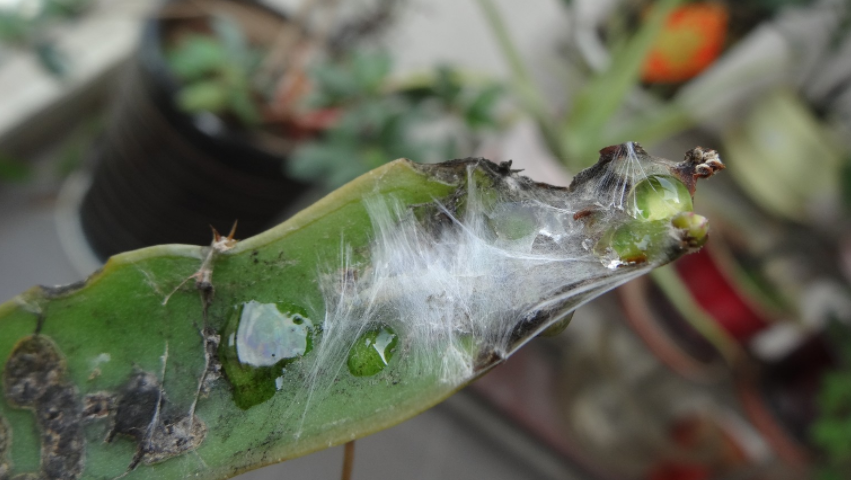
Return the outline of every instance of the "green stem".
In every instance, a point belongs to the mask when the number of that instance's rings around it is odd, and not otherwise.
[[[546,105],[530,75],[500,13],[491,0],[477,0],[479,5],[490,28],[497,41],[497,45],[509,67],[513,82],[524,108],[533,118],[537,122],[544,139],[552,153],[563,160],[560,137],[552,118],[545,105]]]
[[[697,303],[675,272],[673,266],[669,265],[652,271],[650,276],[677,311],[691,326],[716,348],[728,364],[734,365],[740,355],[738,346],[728,333],[721,329],[712,317],[707,314]]]
[[[658,35],[663,30],[666,20],[670,14],[684,0],[660,0],[654,7],[646,20],[638,31],[620,51],[613,53],[611,62],[607,69],[594,78],[577,94],[571,111],[561,126],[562,146],[559,150],[570,153],[569,161],[575,165],[584,165],[592,163],[596,158],[584,158],[590,152],[589,146],[599,146],[606,124],[619,110],[625,97],[638,82],[645,59]]]
[[[498,10],[491,0],[477,0],[494,35],[515,80],[521,83],[527,83],[531,84],[531,77],[526,69],[521,57],[502,18]]]
[[[642,115],[629,120],[625,125],[612,129],[612,133],[605,135],[604,144],[615,144],[633,140],[640,140],[645,146],[651,145],[686,129],[694,125],[695,121],[682,106],[676,103],[668,103],[646,115]]]

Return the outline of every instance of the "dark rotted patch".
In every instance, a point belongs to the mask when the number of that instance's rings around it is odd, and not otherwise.
[[[202,377],[199,394],[203,396],[207,396],[211,389],[213,383],[222,377],[222,365],[218,356],[218,351],[221,341],[221,337],[216,330],[210,327],[205,327],[201,333],[204,341],[206,369]]]
[[[47,298],[56,298],[70,294],[80,290],[87,285],[88,279],[64,285],[54,286],[39,285],[39,287]],[[101,270],[99,269],[93,273],[90,277],[101,274]]]
[[[79,478],[83,471],[85,459],[85,440],[82,424],[82,407],[77,390],[66,378],[66,366],[60,351],[50,339],[42,335],[34,335],[20,339],[6,363],[3,375],[3,383],[7,400],[14,407],[30,409],[34,411],[41,442],[41,470],[36,477],[44,479],[67,480]]]
[[[147,433],[151,423],[161,407],[165,402],[164,394],[155,375],[147,372],[136,372],[123,388],[120,394],[113,426],[106,441],[111,442],[116,434],[128,435],[138,440],[143,439]]]
[[[20,340],[15,346],[12,353],[6,363],[4,371],[4,383],[6,397],[13,406],[22,407],[32,407],[38,399],[42,397],[48,388],[64,377],[65,369],[62,359],[57,349],[47,337],[40,335],[33,335]]]
[[[115,399],[114,395],[108,392],[96,392],[85,396],[83,400],[83,411],[82,415],[84,420],[91,421],[97,420],[108,417],[115,408]]]
[[[147,464],[154,464],[185,453],[198,447],[203,440],[207,432],[207,426],[196,416],[183,415],[166,422],[160,422],[153,431],[148,441],[144,446],[140,460]]]
[[[7,480],[9,477],[11,469],[7,456],[11,441],[11,432],[4,418],[0,416],[0,480]]]
[[[201,444],[207,432],[207,426],[194,414],[178,414],[172,413],[165,394],[156,376],[152,373],[139,371],[135,373],[121,390],[115,409],[113,426],[107,438],[108,443],[117,435],[129,436],[137,442],[137,451],[129,466],[131,470],[137,467],[140,463],[151,464],[163,461],[195,449]]]
[[[36,410],[37,421],[40,427],[42,444],[41,449],[41,472],[44,477],[51,479],[63,479],[78,478],[83,470],[85,459],[85,438],[81,418],[82,407],[76,389],[68,383],[58,385],[54,385],[48,388],[44,396],[38,403]]]
[[[488,370],[497,364],[505,360],[505,357],[491,347],[484,347],[479,351],[474,360],[473,365],[474,372],[479,373]]]
[[[607,191],[616,185],[627,180],[623,175],[610,175],[610,164],[614,161],[624,158],[628,151],[624,148],[626,144],[608,146],[600,150],[600,155],[597,163],[575,175],[571,183],[568,188],[568,192],[574,192],[583,188],[592,188],[598,191]],[[631,145],[633,155],[641,158],[649,156],[645,150],[637,143],[633,142]],[[628,185],[624,189],[626,190],[630,189]]]

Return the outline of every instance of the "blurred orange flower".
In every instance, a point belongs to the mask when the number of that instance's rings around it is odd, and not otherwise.
[[[723,4],[711,2],[688,4],[677,8],[671,13],[645,61],[642,80],[648,83],[677,83],[685,81],[697,75],[714,62],[723,49],[728,25],[728,11]]]

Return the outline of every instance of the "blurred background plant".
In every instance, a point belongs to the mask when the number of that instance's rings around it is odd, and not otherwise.
[[[232,18],[221,15],[213,15],[210,21],[213,34],[188,33],[166,52],[168,65],[183,85],[177,95],[176,101],[180,108],[191,114],[210,113],[218,115],[244,128],[256,127],[260,122],[261,116],[252,87],[252,76],[256,74],[263,60],[263,52],[255,46],[250,45],[239,24]]]
[[[492,0],[477,1],[510,68],[515,98],[537,125],[542,140],[553,157],[573,173],[593,162],[597,147],[635,139],[645,145],[677,143],[682,137],[718,145],[730,174],[701,188],[715,234],[705,250],[652,274],[652,285],[636,282],[624,288],[620,295],[630,327],[647,344],[655,359],[691,381],[692,391],[702,384],[728,385],[737,393],[742,410],[776,455],[791,469],[790,478],[845,478],[849,469],[851,402],[847,389],[851,375],[846,359],[851,329],[851,269],[848,264],[847,170],[851,164],[851,6],[841,1],[572,1],[564,2],[573,28],[563,51],[560,102],[534,78]],[[602,470],[658,478],[723,478],[718,460],[679,459],[667,466],[637,462],[636,471],[609,465]],[[636,400],[619,402],[636,416],[648,409],[676,409],[675,404],[665,406],[635,391]],[[627,442],[631,445],[652,445],[653,429],[637,428]],[[621,449],[591,435],[583,448],[587,451]],[[611,381],[625,383],[627,392],[637,388],[632,377],[612,376]],[[593,391],[592,382],[576,390],[569,402],[583,402],[581,390]]]
[[[264,114],[255,78],[263,64],[264,52],[249,45],[239,25],[226,17],[215,17],[212,23],[215,35],[186,34],[168,53],[169,66],[183,84],[177,96],[178,107],[190,114],[214,113],[234,128],[253,129],[263,124],[286,125],[287,135],[305,139],[295,148],[285,170],[295,178],[322,185],[328,190],[338,187],[357,176],[394,159],[407,158],[422,162],[432,162],[473,153],[483,134],[495,132],[506,124],[505,115],[497,111],[504,88],[495,81],[467,75],[448,65],[436,66],[433,71],[410,74],[402,79],[393,79],[393,58],[382,49],[354,49],[337,52],[308,66],[302,80]]]
[[[55,30],[64,23],[71,22],[86,12],[95,0],[3,0],[0,4],[0,46],[7,49],[11,48],[31,51],[45,70],[55,76],[61,78],[65,76],[71,66],[71,60],[54,42]]]
[[[505,22],[491,0],[478,0],[479,4],[510,69],[516,95],[527,112],[536,122],[546,144],[555,157],[573,170],[587,166],[595,157],[596,147],[638,138],[649,145],[712,121],[701,108],[714,113],[720,108],[710,106],[725,91],[736,91],[777,70],[778,66],[770,61],[778,52],[770,52],[767,59],[754,58],[750,52],[740,52],[744,39],[757,28],[783,30],[785,26],[771,21],[777,15],[797,7],[835,15],[839,25],[830,28],[831,46],[818,53],[828,56],[841,45],[847,29],[847,19],[841,2],[801,0],[732,1],[634,0],[591,2],[583,0],[563,1],[573,28],[560,71],[565,103],[554,105],[534,82],[527,66],[506,28]],[[786,40],[788,48],[798,48],[801,34],[793,27]],[[823,58],[825,65],[842,63]],[[811,40],[802,47],[817,48]],[[833,59],[840,58],[840,51],[834,51]],[[721,106],[729,112],[729,100]],[[740,65],[744,58],[751,64]]]
[[[830,337],[836,351],[836,364],[834,369],[824,374],[818,398],[819,415],[812,427],[813,442],[822,450],[824,457],[818,468],[818,480],[839,480],[846,477],[851,468],[851,374],[851,332],[846,324],[835,322],[830,325]]]
[[[159,243],[204,243],[201,221],[222,229],[239,217],[242,236],[256,234],[272,225],[282,214],[386,162],[405,157],[424,162],[471,155],[479,143],[506,125],[502,88],[495,81],[441,64],[399,76],[393,70],[393,60],[379,40],[405,3],[398,0],[363,0],[356,5],[322,1],[307,1],[285,15],[254,2],[213,0],[203,2],[171,1],[148,24],[136,61],[129,76],[100,150],[96,150],[94,182],[82,204],[83,228],[101,258],[125,250]],[[154,192],[143,187],[153,178],[170,185]],[[140,183],[131,188],[113,188],[126,180]],[[142,168],[146,175],[125,175]],[[153,102],[159,114],[144,108]],[[187,144],[195,153],[187,156]]]
[[[502,98],[503,87],[492,80],[467,78],[459,71],[449,66],[437,66],[433,72],[427,72],[393,82],[390,77],[393,60],[386,52],[354,52],[342,59],[317,65],[310,72],[309,77],[314,88],[301,106],[311,111],[337,116],[329,128],[320,136],[298,146],[289,165],[289,172],[297,178],[321,183],[327,188],[336,188],[351,179],[392,159],[407,158],[422,162],[432,162],[468,156],[474,151],[483,134],[497,132],[506,122],[497,108]]]

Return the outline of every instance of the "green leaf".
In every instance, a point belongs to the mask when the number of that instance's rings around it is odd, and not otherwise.
[[[177,101],[179,106],[183,111],[191,113],[209,112],[216,113],[224,112],[228,107],[232,105],[231,101],[234,94],[226,83],[216,80],[209,80],[196,82],[186,86],[181,89],[178,94]]]
[[[311,80],[316,88],[309,97],[307,103],[310,107],[319,108],[341,106],[356,101],[379,96],[392,69],[392,59],[388,53],[383,51],[374,52],[362,51],[357,51],[344,58],[320,63],[312,66],[309,71]]]
[[[236,115],[244,126],[249,127],[257,126],[261,123],[262,119],[260,111],[247,86],[243,84],[243,88],[236,87],[229,90],[228,103],[228,110]]]
[[[32,38],[36,29],[35,22],[23,17],[14,11],[0,11],[0,41],[11,43],[21,43],[26,42]]]
[[[477,93],[477,94],[466,110],[464,115],[467,125],[474,129],[492,127],[497,126],[498,121],[495,117],[495,109],[499,101],[503,99],[504,89],[499,85],[491,85]]]
[[[228,54],[224,45],[215,38],[202,35],[193,34],[187,36],[175,47],[168,52],[166,57],[170,67],[177,77],[186,82],[195,81],[214,74],[229,64]]]
[[[287,173],[297,179],[327,184],[321,180],[336,170],[351,172],[346,174],[356,176],[363,172],[363,167],[358,165],[353,173],[351,168],[346,169],[343,165],[356,163],[356,151],[347,148],[347,143],[339,142],[311,142],[299,146],[293,153],[287,165]]]
[[[536,86],[530,75],[501,15],[492,0],[477,0],[479,5],[496,39],[499,48],[510,69],[515,90],[522,106],[535,121],[540,129],[544,140],[547,145],[555,155],[565,162],[569,162],[569,155],[562,140],[563,135],[555,124],[547,103],[543,96]]]
[[[594,146],[601,140],[606,125],[621,107],[628,93],[637,85],[645,58],[655,39],[661,31],[669,14],[682,0],[662,0],[654,4],[647,18],[637,32],[627,43],[625,47],[613,53],[611,61],[605,71],[590,80],[574,98],[571,111],[563,123],[561,131],[564,147],[563,151],[573,158],[561,160],[580,162],[576,165],[587,166],[590,153],[594,153]]]
[[[231,61],[240,62],[247,60],[251,50],[242,28],[238,22],[227,15],[213,14],[211,25],[215,34],[215,38],[221,43],[226,55]],[[244,63],[242,67],[248,67]]]
[[[392,59],[389,53],[384,51],[373,52],[361,51],[357,51],[351,59],[351,63],[350,67],[359,90],[367,94],[375,94],[379,93],[392,69]]]
[[[164,245],[117,255],[84,282],[66,287],[36,287],[0,306],[0,472],[47,478],[102,479],[222,479],[273,462],[286,460],[375,432],[423,412],[484,373],[590,298],[690,251],[672,224],[644,264],[607,267],[608,259],[582,248],[611,230],[634,220],[616,204],[593,221],[576,223],[572,212],[608,201],[622,184],[638,182],[637,175],[616,165],[628,160],[610,157],[577,178],[570,190],[539,184],[483,159],[424,166],[405,161],[393,162],[360,177],[275,228],[238,243],[217,236],[210,246]],[[638,148],[641,169],[655,175],[673,174],[685,167],[651,157]],[[489,225],[491,216],[500,224],[523,225],[525,234],[502,236]],[[549,240],[535,243],[533,235],[544,235]]]
[[[53,17],[66,18],[73,17],[81,14],[91,7],[93,0],[45,0],[45,14]]]
[[[806,223],[810,220],[812,208],[827,199],[839,201],[841,197],[842,169],[845,161],[843,148],[797,93],[784,89],[779,89],[763,96],[738,126],[725,133],[724,140],[733,180],[763,209],[780,217]]]
[[[61,78],[66,76],[70,70],[70,61],[65,52],[60,49],[52,42],[40,42],[35,45],[35,53],[40,65],[51,75]]]
[[[436,69],[436,79],[434,87],[434,94],[446,104],[451,105],[457,100],[463,89],[457,73],[451,66],[441,65]]]
[[[842,206],[846,213],[851,211],[851,156],[847,156],[839,167],[839,175],[841,194]]]

